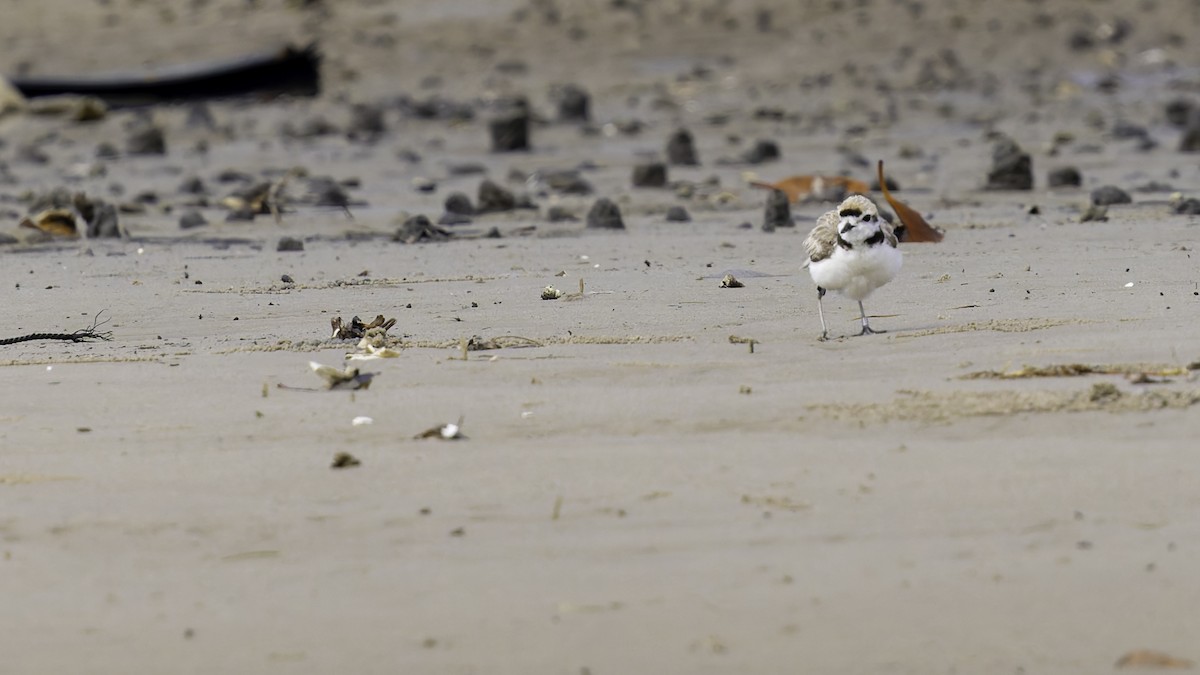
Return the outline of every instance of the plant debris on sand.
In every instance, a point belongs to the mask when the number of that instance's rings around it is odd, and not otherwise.
[[[96,314],[91,326],[69,333],[34,333],[12,338],[0,339],[0,345],[7,345],[30,341],[47,340],[56,340],[74,342],[88,342],[93,340],[112,341],[112,331],[98,331],[99,327],[107,324],[109,320],[100,321],[100,316],[104,310]]]
[[[991,370],[971,372],[963,376],[959,379],[1020,379],[1040,377],[1067,377],[1097,374],[1104,375],[1114,374],[1132,376],[1163,377],[1188,375],[1190,367],[1179,367],[1155,365],[1123,364],[1109,364],[1091,365],[1074,363],[1076,364],[1053,364],[1045,366],[1024,366],[1018,370],[1001,371]]]
[[[1022,413],[1076,412],[1095,411],[1114,413],[1147,411],[1166,408],[1181,409],[1200,403],[1200,390],[1152,390],[1133,394],[1123,392],[1112,383],[1096,383],[1086,390],[1064,391],[950,392],[946,393],[904,390],[893,401],[884,403],[851,403],[841,402],[810,405],[809,409],[831,419],[869,423],[881,423],[893,421],[947,422],[964,417],[1012,415]]]
[[[397,318],[387,319],[381,314],[368,324],[364,324],[358,316],[353,316],[348,325],[340,316],[331,319],[332,339],[360,339],[373,332],[386,334],[396,323]]]

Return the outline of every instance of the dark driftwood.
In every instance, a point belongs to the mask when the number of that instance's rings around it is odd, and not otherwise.
[[[9,345],[28,341],[49,340],[59,340],[73,342],[86,342],[94,340],[112,341],[112,331],[99,331],[98,328],[109,322],[107,318],[100,322],[100,316],[103,310],[95,315],[93,323],[90,327],[69,333],[34,333],[18,337],[4,339],[0,340],[0,345]]]
[[[147,71],[60,77],[10,77],[11,84],[27,98],[65,94],[89,95],[97,97],[114,107],[152,104],[157,102],[219,98],[251,94],[266,95],[290,94],[315,97],[319,92],[319,55],[315,43],[301,48],[288,46],[223,60],[168,66]]]

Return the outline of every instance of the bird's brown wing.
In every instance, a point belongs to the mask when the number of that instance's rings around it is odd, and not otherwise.
[[[898,244],[898,238],[894,232],[893,227],[885,222],[881,221],[881,228],[885,238],[886,243],[893,248],[897,248]]]
[[[810,262],[818,262],[831,256],[836,245],[838,235],[836,226],[840,219],[835,211],[829,211],[818,218],[817,223],[803,243]]]

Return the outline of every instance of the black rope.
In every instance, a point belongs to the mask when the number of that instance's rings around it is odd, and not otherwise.
[[[108,323],[108,319],[100,321],[101,310],[94,318],[93,323],[90,327],[78,330],[72,333],[34,333],[14,338],[0,339],[0,345],[7,345],[30,341],[47,340],[54,340],[67,341],[75,343],[93,341],[91,340],[112,341],[112,331],[99,331],[98,328]]]

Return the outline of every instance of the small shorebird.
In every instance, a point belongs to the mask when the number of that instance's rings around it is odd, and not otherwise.
[[[822,215],[804,243],[809,258],[805,264],[817,286],[819,314],[822,326],[821,340],[827,339],[828,330],[823,316],[822,299],[828,290],[838,291],[859,303],[862,328],[861,335],[879,332],[871,329],[862,302],[872,291],[894,279],[902,266],[902,255],[897,247],[898,241],[890,224],[880,218],[876,205],[864,196],[852,195],[844,200],[837,208]]]

